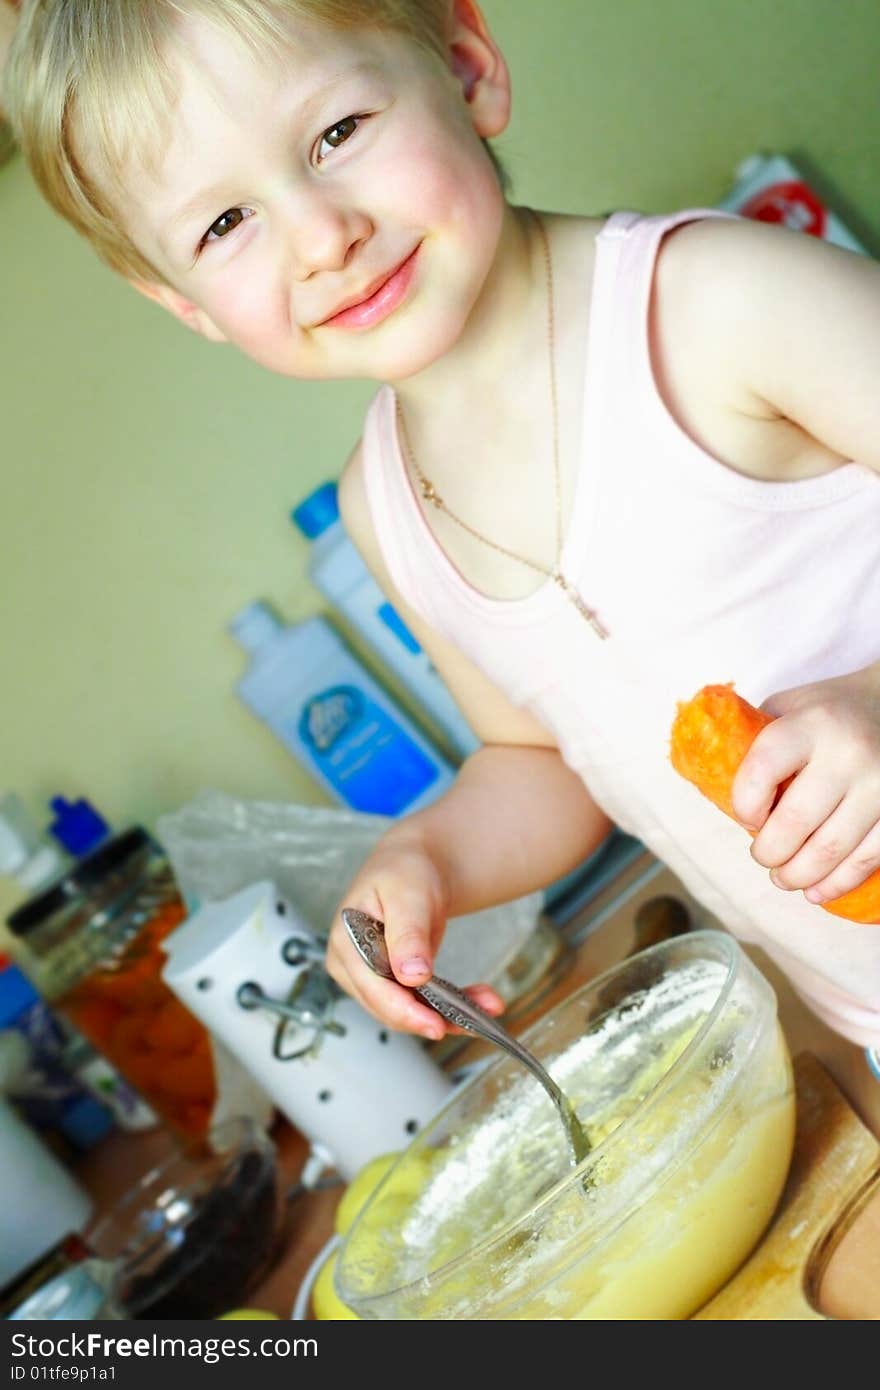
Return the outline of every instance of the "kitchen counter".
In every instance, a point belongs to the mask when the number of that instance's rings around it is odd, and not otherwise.
[[[692,928],[718,926],[717,922],[691,899],[676,878],[645,851],[559,930],[566,947],[538,987],[511,1008],[504,1022],[516,1034],[581,985],[644,944],[644,906],[658,898],[673,898],[686,906]],[[863,1051],[835,1034],[806,1008],[779,971],[760,950],[747,945],[747,953],[772,984],[779,1000],[780,1018],[793,1056],[806,1050],[818,1058],[864,1124],[880,1138],[880,1083],[871,1074]],[[298,1290],[316,1256],[333,1233],[334,1214],[344,1188],[341,1184],[293,1196],[288,1206],[281,1252],[269,1273],[246,1302],[289,1319]],[[150,1146],[158,1147],[162,1135],[127,1136],[116,1133],[86,1157],[79,1171],[80,1180],[91,1190],[99,1207],[109,1205],[150,1163]],[[285,1120],[277,1120],[273,1133],[284,1190],[294,1187],[307,1157],[307,1142]],[[440,1066],[453,1073],[495,1049],[478,1040],[452,1036],[429,1048]]]

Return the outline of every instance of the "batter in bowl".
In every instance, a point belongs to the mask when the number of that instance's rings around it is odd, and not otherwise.
[[[361,1316],[402,1318],[647,1319],[688,1317],[726,1281],[758,1241],[778,1201],[790,1162],[794,1130],[794,1093],[789,1058],[769,987],[728,937],[718,951],[739,956],[735,973],[724,959],[693,959],[695,938],[721,937],[718,933],[696,933],[677,952],[680,962],[582,1028],[577,994],[544,1022],[542,1044],[554,1054],[550,1070],[574,1101],[594,1149],[573,1175],[553,1108],[533,1081],[500,1062],[456,1100],[397,1163],[356,1222],[340,1255],[337,1278],[340,1294]],[[677,953],[672,942],[643,955],[662,962]]]

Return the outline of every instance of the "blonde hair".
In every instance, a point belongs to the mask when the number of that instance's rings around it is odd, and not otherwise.
[[[261,51],[271,51],[290,38],[285,24],[291,16],[322,22],[340,29],[359,27],[385,28],[406,35],[427,50],[443,57],[452,0],[24,0],[6,68],[4,98],[15,132],[38,186],[52,207],[90,241],[107,265],[128,277],[154,281],[163,277],[146,261],[121,227],[110,198],[81,166],[75,152],[74,131],[87,132],[90,159],[93,151],[104,180],[114,187],[125,158],[133,149],[145,160],[150,147],[157,149],[175,99],[174,81],[168,58],[181,16],[200,13]],[[503,185],[507,178],[490,150]]]

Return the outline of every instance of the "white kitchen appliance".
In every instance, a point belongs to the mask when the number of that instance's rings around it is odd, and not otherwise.
[[[376,1155],[402,1148],[449,1097],[453,1086],[413,1037],[391,1032],[340,990],[324,969],[324,945],[268,879],[254,884],[224,900],[201,906],[162,943],[168,955],[163,980],[214,1036],[221,1040],[315,1148],[329,1153],[338,1172],[347,1180]]]

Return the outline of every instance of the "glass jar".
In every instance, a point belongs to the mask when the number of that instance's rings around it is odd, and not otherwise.
[[[284,1209],[274,1144],[249,1116],[235,1116],[211,1128],[204,1141],[181,1143],[169,1140],[163,1152],[154,1152],[150,1168],[85,1233],[89,1246],[112,1274],[108,1292],[129,1320],[211,1319],[240,1306],[277,1257],[284,1228]]]
[[[160,977],[166,958],[161,942],[188,915],[167,858],[143,828],[135,827],[105,842],[49,887],[9,915],[8,927],[23,940],[38,962],[40,989],[58,1011],[93,1043],[170,1126],[185,1136],[201,1137],[208,1129],[217,1092],[212,1050],[208,1031],[181,1003]]]

